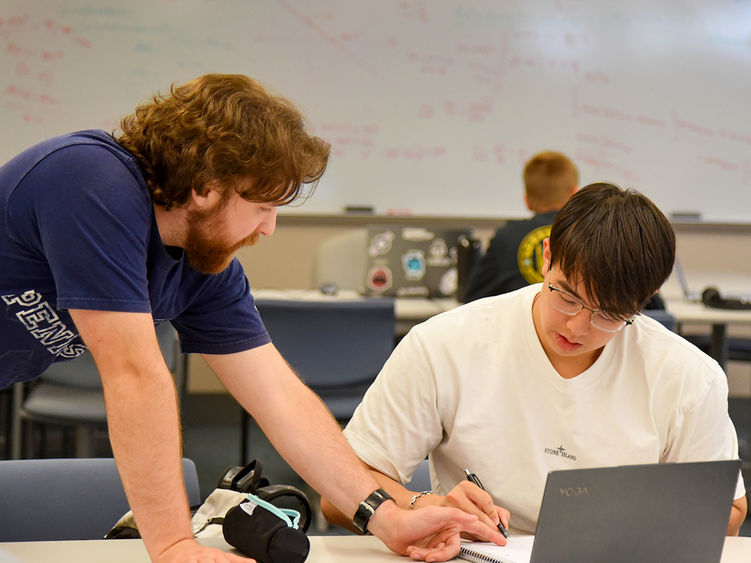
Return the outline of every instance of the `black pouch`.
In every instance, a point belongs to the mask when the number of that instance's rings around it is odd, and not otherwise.
[[[209,495],[202,505],[191,507],[194,537],[214,537],[224,533],[221,528],[227,513],[239,503],[246,502],[249,493],[281,510],[294,510],[300,515],[295,533],[304,535],[310,524],[312,517],[312,508],[306,494],[292,485],[270,484],[268,478],[262,475],[262,463],[258,460],[254,460],[245,466],[230,466],[225,469],[217,485],[217,489]],[[131,510],[124,515],[106,535],[106,539],[140,538],[141,536]],[[282,531],[282,536],[288,533]]]
[[[244,554],[255,559],[259,563],[303,563],[308,556],[310,545],[308,538],[299,527],[300,513],[291,509],[281,509],[253,494],[248,494],[248,499],[229,510],[224,518],[222,529],[225,541]]]
[[[295,510],[300,514],[299,527],[304,532],[308,531],[312,518],[312,507],[305,493],[293,486],[280,484],[271,485],[266,477],[262,475],[263,466],[260,460],[253,460],[245,466],[231,466],[226,468],[218,483],[217,488],[253,494],[262,500],[269,502],[278,508]]]

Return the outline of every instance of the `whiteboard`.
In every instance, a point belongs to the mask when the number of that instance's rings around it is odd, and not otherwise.
[[[208,72],[240,72],[256,78],[273,91],[291,99],[306,115],[311,131],[333,143],[330,166],[312,198],[288,213],[340,213],[346,205],[369,205],[378,213],[460,217],[511,217],[527,215],[522,200],[521,170],[526,160],[541,149],[566,152],[579,165],[582,184],[604,180],[643,191],[667,212],[699,212],[705,221],[751,223],[751,0],[504,0],[150,0],[146,1],[74,0],[4,1],[0,5],[0,111],[3,127],[0,156],[3,162],[25,147],[51,135],[86,128],[115,129],[120,118],[155,93]]]

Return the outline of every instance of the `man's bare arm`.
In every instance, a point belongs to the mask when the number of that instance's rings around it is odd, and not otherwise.
[[[746,517],[747,511],[747,498],[745,495],[734,501],[732,507],[727,531],[727,535],[732,536],[737,536],[742,525]]]
[[[290,464],[311,486],[324,495],[351,521],[359,503],[380,485],[364,466],[344,438],[340,428],[320,399],[300,381],[271,343],[243,352],[225,355],[204,355],[206,360],[228,389],[252,415],[277,449]],[[419,514],[401,509],[393,502],[387,501],[380,505],[368,523],[368,529],[396,553],[434,561],[445,560],[455,556],[459,549],[460,532],[467,531],[486,541],[506,542],[501,534],[481,523],[477,517],[457,509],[429,507]]]
[[[182,473],[179,419],[174,382],[159,349],[151,315],[147,314],[81,310],[70,310],[71,315],[81,335],[91,352],[102,379],[110,438],[115,459],[129,502],[148,552],[153,561],[243,561],[240,557],[200,546],[193,538],[188,504]]]
[[[429,494],[415,497],[419,492],[408,489],[398,482],[370,466],[366,466],[381,487],[393,496],[398,506],[408,510],[411,502],[414,510],[430,506],[458,508],[469,514],[477,516],[482,523],[492,530],[496,530],[499,519],[508,527],[510,515],[508,511],[494,504],[491,495],[468,482],[461,482],[447,495]],[[354,530],[351,521],[331,503],[326,498],[322,496],[321,505],[323,514],[329,522],[349,530]]]

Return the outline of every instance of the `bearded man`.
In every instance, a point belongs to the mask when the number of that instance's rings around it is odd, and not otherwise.
[[[298,198],[304,185],[315,185],[327,166],[329,143],[306,133],[302,116],[289,101],[271,94],[247,76],[211,74],[172,88],[168,95],[157,96],[121,121],[119,135],[90,130],[59,136],[30,147],[0,168],[0,359],[0,388],[39,376],[50,364],[91,352],[102,380],[112,450],[132,509],[149,554],[153,561],[237,561],[242,558],[200,545],[192,536],[187,498],[183,488],[178,408],[173,380],[158,347],[154,326],[169,321],[177,328],[183,353],[200,353],[234,397],[263,427],[276,448],[306,481],[396,552],[439,560],[458,553],[460,530],[503,544],[502,536],[460,510],[437,508],[432,512],[419,514],[398,508],[390,497],[377,494],[378,483],[360,463],[321,401],[299,380],[274,347],[254,305],[249,284],[234,252],[275,230],[277,208]]]

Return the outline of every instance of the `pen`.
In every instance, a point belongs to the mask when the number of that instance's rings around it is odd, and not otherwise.
[[[465,469],[465,473],[467,477],[467,480],[473,483],[477,486],[484,491],[485,489],[482,483],[477,476],[473,473],[468,470],[470,469]],[[497,526],[499,530],[503,535],[507,540],[509,537],[509,533],[500,520]]]

